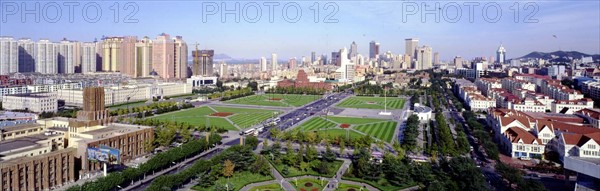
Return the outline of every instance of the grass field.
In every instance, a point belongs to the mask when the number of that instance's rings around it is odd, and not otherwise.
[[[385,121],[387,122],[382,122],[374,123],[359,125],[353,128],[357,130],[358,131],[362,132],[387,142],[391,142],[393,137],[394,131],[397,125],[397,122],[391,121]]]
[[[237,125],[242,128],[246,128],[261,122],[273,116],[275,111],[278,115],[281,112],[270,110],[240,108],[224,107],[212,107],[218,112],[228,112],[234,114],[226,117],[214,117],[208,115],[215,113],[211,108],[205,106],[198,108],[194,108],[177,112],[169,113],[153,117],[156,119],[173,121],[186,122],[196,126],[204,126],[208,123],[212,126],[222,127],[228,130],[239,130],[234,125],[227,120],[228,119]]]
[[[310,95],[288,94],[263,94],[261,95],[254,95],[226,101],[226,103],[238,104],[249,105],[273,106],[288,107],[295,107],[304,105],[321,98],[323,96],[317,95]]]
[[[320,176],[327,177],[333,177],[337,171],[341,166],[343,163],[343,161],[336,160],[332,162],[331,162],[329,166],[329,169],[330,173],[328,174],[321,174],[315,171],[310,168],[306,170],[308,171],[301,171],[301,170],[297,168],[292,166],[288,166],[288,174],[282,174],[283,168],[287,165],[283,164],[276,165],[271,161],[270,161],[278,172],[280,172],[282,176],[287,178],[292,177],[296,177],[306,175]]]
[[[387,104],[385,104],[385,98],[381,97],[351,97],[336,105],[337,107],[348,108],[353,108],[376,109],[384,109],[384,105],[387,105],[387,109],[400,109],[404,107],[405,100],[401,98],[392,97],[388,97],[387,100]]]
[[[363,136],[360,132],[389,143],[392,141],[397,122],[384,119],[363,118],[341,117],[328,116],[330,117],[315,117],[301,124],[293,130],[298,131],[316,131],[319,136],[324,137],[333,138],[341,136],[348,136],[352,139],[359,138]],[[349,130],[342,129],[340,124],[350,124]]]

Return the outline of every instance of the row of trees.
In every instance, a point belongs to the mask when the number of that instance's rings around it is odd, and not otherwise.
[[[317,88],[311,87],[296,87],[292,86],[284,87],[278,87],[280,86],[273,88],[266,92],[268,93],[287,94],[298,94],[317,95],[321,95],[325,93],[326,91],[325,87],[315,87]]]
[[[402,146],[405,150],[410,151],[415,151],[418,146],[417,144],[417,140],[419,133],[419,126],[420,122],[418,116],[416,115],[411,115],[407,120],[403,135],[404,135],[402,143]]]
[[[208,96],[209,99],[215,99],[220,98],[221,101],[224,101],[234,99],[251,95],[254,95],[254,93],[251,88],[247,87],[248,88],[244,88],[236,90],[232,90],[210,94]]]
[[[184,143],[190,141],[192,138],[192,131],[211,132],[216,132],[221,133],[226,131],[223,127],[209,126],[211,127],[203,126],[194,126],[186,122],[170,121],[161,120],[149,118],[139,119],[132,123],[139,125],[151,126],[155,127],[154,134],[155,132],[155,146],[168,146],[178,139],[180,142]]]
[[[320,134],[315,131],[304,131],[300,130],[292,131],[285,131],[283,132],[276,128],[271,128],[271,136],[277,140],[283,140],[295,142],[299,143],[318,144],[332,144],[336,145],[340,147],[350,146],[357,147],[369,147],[373,143],[376,141],[369,135],[365,135],[359,138],[351,138],[344,135],[333,136],[331,135],[324,135]]]
[[[39,118],[42,119],[50,118],[55,117],[60,117],[75,118],[76,116],[77,111],[79,111],[79,109],[70,109],[66,110],[62,110],[57,112],[45,112],[45,111],[39,114]]]
[[[186,109],[194,106],[188,103],[180,105],[179,106],[177,102],[156,102],[149,105],[140,106],[136,107],[128,108],[120,108],[116,110],[111,111],[110,114],[111,116],[115,116],[127,114],[132,113],[142,113],[151,114],[153,110],[155,110],[154,114],[160,114],[175,111],[182,109]]]
[[[399,89],[393,88],[392,84],[391,83],[385,84],[380,84],[382,85],[376,84],[364,83],[360,85],[358,85],[355,89],[354,87],[354,92],[356,95],[365,96],[371,96],[375,95],[391,97],[396,97],[403,94],[403,91]],[[389,88],[386,90],[384,89]]]
[[[300,144],[299,149],[294,151],[291,141],[286,143],[286,150],[285,154],[280,153],[281,147],[278,142],[272,145],[268,145],[268,143],[263,143],[263,150],[261,154],[265,156],[276,165],[285,165],[282,171],[282,174],[287,175],[289,174],[288,166],[296,168],[303,172],[307,172],[308,170],[312,170],[322,175],[327,175],[333,173],[335,169],[332,169],[332,163],[337,159],[329,144],[326,145],[326,150],[321,159],[318,158],[319,153],[314,145],[308,144]]]
[[[498,162],[495,167],[496,170],[500,176],[508,182],[508,187],[513,188],[515,184],[517,188],[517,190],[522,191],[543,191],[547,189],[539,182],[534,180],[528,179],[527,180],[523,178],[523,174],[522,171],[516,168],[507,165],[501,162]]]
[[[100,178],[92,182],[87,182],[81,186],[77,185],[70,187],[67,191],[107,191],[116,189],[118,185],[123,187],[133,183],[133,181],[138,181],[144,178],[144,175],[167,168],[174,162],[185,160],[185,158],[194,156],[208,149],[221,141],[221,136],[215,134],[210,136],[208,142],[204,139],[200,139],[192,141],[181,146],[156,155],[146,162],[142,164],[137,168],[128,168],[121,172],[110,173],[108,176]]]
[[[483,125],[479,122],[477,120],[474,113],[470,111],[467,111],[463,112],[463,117],[467,122],[467,124],[471,131],[473,135],[479,142],[484,148],[486,153],[488,157],[495,160],[499,160],[499,151],[497,146],[493,141],[492,137],[489,132],[485,130]]]

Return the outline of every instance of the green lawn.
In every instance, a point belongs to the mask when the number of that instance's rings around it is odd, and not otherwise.
[[[242,171],[244,172],[237,172],[233,174],[233,176],[228,179],[224,177],[220,177],[215,183],[215,185],[212,186],[208,188],[205,188],[197,186],[192,187],[193,190],[203,191],[214,190],[216,184],[224,185],[228,183],[232,184],[234,188],[228,188],[231,190],[235,191],[239,190],[245,186],[246,185],[253,183],[267,181],[275,179],[271,176],[264,176],[259,174],[255,174],[251,172],[247,171]]]
[[[272,184],[271,184],[260,186],[253,187],[248,190],[252,191],[284,191],[281,187],[279,183],[274,183]]]
[[[363,187],[361,185],[349,184],[343,183],[339,183],[337,188],[336,191],[347,191],[351,189],[355,189],[353,190],[358,191]],[[370,191],[368,189],[364,188],[361,190],[366,191]]]
[[[288,94],[265,94],[261,95],[254,95],[226,101],[226,103],[239,104],[250,105],[271,106],[290,107],[294,106],[295,107],[304,105],[314,101],[321,98],[321,95],[310,95]]]
[[[155,119],[172,121],[185,122],[189,123],[196,126],[202,126],[207,125],[207,123],[211,126],[221,127],[230,130],[239,130],[224,118],[218,117],[213,117],[207,116],[215,112],[209,108],[205,106],[204,107],[196,108],[189,109],[165,114],[154,117]]]
[[[297,130],[303,130],[308,131],[326,129],[333,128],[337,126],[339,126],[338,125],[332,122],[326,120],[320,117],[314,117],[300,125],[301,126],[296,127]]]
[[[311,191],[315,190],[319,191],[323,189],[323,186],[321,185],[326,185],[328,181],[325,180],[321,181],[316,179],[310,178],[306,178],[304,179],[290,180],[289,182],[299,191]]]
[[[125,109],[129,108],[131,109],[137,107],[146,105],[146,101],[148,100],[143,100],[141,101],[136,101],[136,102],[120,104],[109,106],[105,107],[112,111],[120,109]]]
[[[245,128],[261,122],[271,117],[280,113],[279,111],[259,109],[238,108],[226,107],[213,107],[216,111],[233,113],[235,114],[225,117],[213,117],[208,115],[215,113],[216,112],[206,106],[202,107],[194,108],[165,114],[153,117],[160,120],[164,120],[186,122],[196,126],[203,126],[208,123],[212,126],[222,127],[228,130],[239,130],[234,125],[227,120],[227,118],[240,127]],[[272,113],[276,112],[276,114]]]
[[[282,173],[283,167],[284,169],[285,164],[283,164],[275,165],[271,160],[271,162],[278,172],[285,178],[294,177],[306,175],[310,175],[328,177],[333,177],[337,171],[341,166],[344,162],[336,160],[330,164],[329,174],[320,174],[312,169],[308,169],[308,170],[304,172],[297,168],[290,166],[288,166],[288,171],[289,173],[287,175]]]
[[[403,108],[405,101],[404,99],[395,97],[388,97],[387,100],[387,104],[385,104],[385,98],[381,97],[350,97],[337,105],[338,107],[349,108],[354,108],[377,109],[384,109],[384,105],[387,105],[387,109],[399,109]]]
[[[342,124],[361,124],[377,122],[387,121],[386,119],[382,119],[364,118],[360,118],[344,117],[328,116],[326,118],[332,121]]]
[[[362,137],[363,135],[360,134],[352,130],[336,129],[331,129],[327,130],[317,131],[317,134],[322,137],[329,139],[333,139],[340,136],[347,137],[347,131],[350,138],[351,139],[357,139]]]
[[[377,138],[386,142],[391,143],[391,142],[393,138],[394,131],[397,125],[397,122],[391,121],[384,121],[386,122],[373,123],[360,125],[353,127],[356,130]]]

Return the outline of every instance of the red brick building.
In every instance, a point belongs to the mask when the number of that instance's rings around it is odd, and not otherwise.
[[[305,70],[299,70],[295,81],[291,80],[283,80],[278,82],[277,85],[279,87],[300,87],[304,88],[306,87],[318,89],[322,89],[331,90],[333,86],[329,83],[323,82],[309,82],[307,74],[303,71]]]
[[[0,75],[0,87],[15,86],[32,85],[32,80],[28,78],[22,79],[18,79],[10,78],[10,76],[6,75]]]

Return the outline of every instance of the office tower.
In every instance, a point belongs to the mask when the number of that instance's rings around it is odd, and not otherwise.
[[[357,49],[357,44],[353,41],[350,47],[350,51],[348,55],[348,57],[350,60],[354,59],[357,55],[358,54]]]
[[[294,70],[296,68],[297,64],[296,61],[297,63],[295,56],[294,58],[290,58],[288,62],[288,67],[290,70]]]
[[[182,78],[187,78],[188,52],[188,48],[187,44],[182,38],[182,36],[178,36],[174,39],[175,47],[175,56],[174,54],[175,62],[174,60],[175,68],[175,72],[174,74],[175,78],[184,79]]]
[[[86,43],[81,44],[81,73],[87,73],[96,72],[97,54],[97,52],[96,43],[90,42]]]
[[[321,55],[321,59],[323,63],[323,65],[327,65],[328,63],[328,59],[326,54],[322,54],[324,55]]]
[[[0,75],[6,75],[10,73],[20,72],[19,71],[19,55],[18,44],[16,40],[15,40],[11,37],[0,37]]]
[[[228,77],[228,66],[225,62],[221,62],[219,66],[219,76],[222,78],[226,77],[227,75]]]
[[[412,56],[410,57],[413,58],[417,58],[416,53],[417,55],[418,42],[420,41],[416,38],[407,38],[409,39],[405,39],[405,54]]]
[[[410,55],[406,54],[404,54],[402,58],[402,67],[400,68],[405,69],[410,69],[412,66],[412,60]]]
[[[192,51],[192,55],[194,59],[194,63],[193,68],[192,75],[197,76],[213,76],[213,64],[214,50],[195,50],[197,51]]]
[[[340,66],[336,71],[336,78],[343,81],[347,81],[352,80],[354,79],[355,71],[355,65],[351,63],[349,59],[345,56],[340,56],[339,60],[340,64]],[[348,49],[344,48],[340,50],[339,55],[348,55],[347,50]]]
[[[272,69],[270,70],[275,71],[276,71],[278,66],[277,59],[277,54],[273,53],[272,52],[271,59],[271,63]]]
[[[455,56],[454,60],[455,68],[463,68],[463,61],[462,57],[458,56]]]
[[[174,47],[174,43],[171,39],[170,35],[164,33],[160,34],[162,35],[157,36],[153,43],[152,62],[152,68],[160,77],[164,79],[168,79],[175,78],[174,73],[175,73],[174,60],[175,52]]]
[[[337,66],[340,66],[341,65],[340,60],[340,52],[332,52],[331,55],[331,64],[333,64]]]
[[[377,59],[379,54],[380,48],[380,44],[374,41],[371,41],[370,43],[370,47],[369,58],[372,59]]]
[[[433,55],[433,63],[434,65],[438,65],[440,64],[439,53],[437,52],[436,51]]]
[[[261,57],[259,62],[260,66],[260,71],[262,72],[266,72],[267,70],[267,61],[265,57]]]
[[[74,42],[64,39],[58,43],[57,42],[58,49],[57,47],[58,58],[57,56],[58,73],[65,74],[70,74],[75,73],[75,59],[76,61],[75,52],[75,44]]]
[[[36,54],[35,61],[35,71],[44,74],[57,74],[58,72],[57,59],[58,55],[57,51],[57,47],[54,43],[47,40],[39,40],[36,45],[35,54]]]
[[[497,51],[497,62],[501,64],[504,64],[505,62],[506,56],[505,54],[506,52],[504,48],[501,44]]]
[[[19,68],[19,72],[23,73],[26,72],[35,72],[35,42],[30,39],[19,39],[17,42],[18,46]]]
[[[417,55],[417,65],[415,68],[415,69],[420,70],[424,70],[431,69],[432,67],[432,51],[431,47],[427,46],[422,46],[424,47],[418,48]]]
[[[152,46],[153,48],[152,40],[148,37],[144,37],[138,42],[136,44],[135,56],[136,60],[135,75],[134,77],[145,77],[149,76],[152,70],[151,71],[152,61]]]
[[[311,52],[311,61],[310,59],[311,64],[315,62],[316,60],[316,52],[312,51],[314,52]]]

